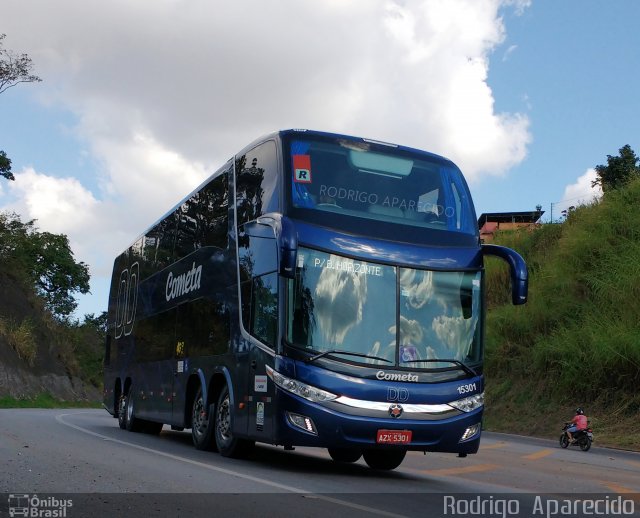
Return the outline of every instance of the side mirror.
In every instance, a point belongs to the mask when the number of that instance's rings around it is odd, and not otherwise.
[[[262,225],[266,225],[272,228],[278,244],[279,252],[279,274],[288,278],[294,278],[295,274],[298,244],[297,235],[294,224],[289,218],[278,213],[268,213],[258,218],[256,222]]]
[[[500,258],[507,262],[510,267],[510,271],[512,287],[512,303],[515,305],[521,305],[526,303],[528,294],[528,270],[524,259],[515,251],[506,247],[487,244],[482,246],[483,255],[492,255]]]

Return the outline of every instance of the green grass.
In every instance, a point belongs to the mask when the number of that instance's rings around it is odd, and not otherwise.
[[[43,393],[33,398],[18,399],[10,397],[0,397],[0,408],[6,409],[9,408],[93,408],[101,408],[100,402],[90,401],[66,401],[56,399],[47,393]]]
[[[546,225],[533,232],[523,231],[499,234],[495,242],[516,249],[527,261],[530,273],[530,295],[528,305],[517,307],[509,305],[509,277],[507,268],[493,260],[487,261],[488,310],[486,359],[488,411],[488,427],[509,428],[510,411],[521,415],[524,408],[538,418],[551,408],[565,408],[569,411],[579,405],[594,409],[601,414],[597,418],[599,425],[610,432],[610,440],[640,447],[640,441],[618,432],[616,423],[638,418],[637,389],[640,384],[640,239],[640,182],[636,181],[620,191],[609,192],[601,203],[576,209],[563,224]],[[521,429],[555,433],[557,427],[549,421],[542,426],[531,418]]]
[[[19,325],[12,319],[0,318],[0,335],[4,337],[12,348],[16,351],[20,359],[24,360],[29,366],[33,366],[37,355],[37,345],[34,333],[34,325],[30,319],[24,319]]]

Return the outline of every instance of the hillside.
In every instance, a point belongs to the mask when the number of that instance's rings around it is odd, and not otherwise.
[[[640,437],[628,431],[636,429],[640,408],[640,223],[640,181],[635,181],[624,188],[609,192],[601,202],[573,210],[563,224],[547,224],[532,232],[525,231],[500,234],[495,242],[516,249],[527,261],[530,273],[530,297],[527,306],[515,307],[508,305],[508,272],[497,260],[489,259],[487,266],[488,301],[486,366],[487,384],[487,404],[486,425],[488,429],[552,437],[559,436],[562,423],[572,417],[576,406],[583,406],[590,419],[598,443],[640,450]]]
[[[44,302],[31,291],[20,276],[6,271],[0,271],[0,365],[0,398],[31,399],[47,394],[56,399],[68,401],[99,401],[98,377],[88,372],[95,369],[101,353],[97,348],[97,336],[81,336],[78,330],[61,324],[53,319],[44,306]]]

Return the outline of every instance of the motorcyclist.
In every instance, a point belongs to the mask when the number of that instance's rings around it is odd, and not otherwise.
[[[575,432],[587,429],[588,425],[588,420],[582,408],[578,407],[576,410],[576,415],[572,418],[571,422],[571,426],[566,430],[570,444],[576,442],[572,435]]]

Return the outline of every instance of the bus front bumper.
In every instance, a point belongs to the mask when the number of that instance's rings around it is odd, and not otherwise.
[[[470,412],[454,412],[450,415],[425,419],[414,419],[402,415],[397,418],[345,413],[318,403],[312,403],[297,397],[282,393],[281,403],[275,417],[276,443],[288,446],[307,446],[333,448],[395,448],[400,447],[408,450],[472,454],[478,451],[480,439],[483,407]],[[402,443],[385,443],[379,442],[389,435],[406,440],[407,434],[390,434],[386,432],[403,432],[410,431],[410,441]]]

